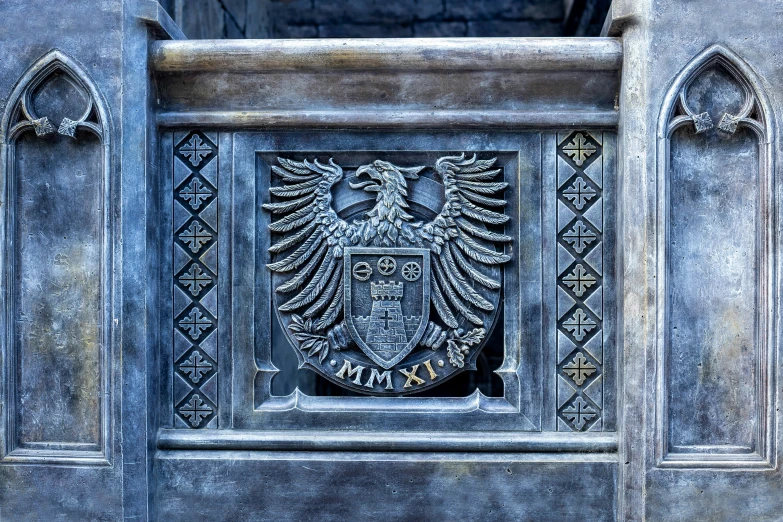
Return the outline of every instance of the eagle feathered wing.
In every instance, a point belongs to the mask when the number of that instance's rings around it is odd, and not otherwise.
[[[510,260],[510,255],[494,247],[512,241],[511,237],[488,228],[506,223],[510,218],[498,210],[508,203],[499,196],[509,184],[494,179],[503,169],[493,167],[497,159],[478,160],[474,154],[470,159],[463,155],[442,157],[436,162],[436,169],[444,184],[446,201],[441,211],[433,221],[421,227],[419,233],[425,243],[429,244],[432,254],[431,296],[436,311],[446,325],[455,329],[459,327],[458,316],[462,316],[475,326],[485,326],[474,310],[493,311],[495,306],[476,289],[482,287],[493,291],[500,290],[500,281],[485,272]]]
[[[335,323],[343,307],[343,259],[344,247],[352,245],[356,233],[355,226],[341,219],[332,208],[331,188],[343,178],[342,169],[330,159],[328,165],[320,163],[316,160],[299,162],[278,157],[279,166],[272,166],[273,172],[284,180],[281,185],[270,188],[270,193],[280,200],[264,204],[263,208],[274,214],[285,214],[281,218],[271,223],[269,229],[272,233],[283,234],[269,249],[270,254],[284,257],[268,265],[269,269],[288,278],[276,288],[276,293],[292,294],[278,309],[283,312],[295,312],[306,319],[313,320],[316,330],[326,330]]]

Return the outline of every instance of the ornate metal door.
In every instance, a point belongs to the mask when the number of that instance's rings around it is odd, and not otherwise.
[[[545,92],[529,90],[538,73],[520,72],[516,83],[490,93],[474,89],[478,73],[458,68],[449,52],[434,62],[418,63],[418,43],[398,43],[409,61],[384,66],[380,56],[370,58],[378,70],[323,69],[342,43],[323,43],[295,75],[305,86],[284,114],[268,109],[290,98],[291,73],[279,74],[264,53],[248,55],[253,65],[241,77],[197,63],[200,91],[253,75],[267,89],[262,108],[244,88],[202,101],[210,105],[195,117],[222,119],[194,126],[192,112],[178,110],[194,93],[166,57],[198,44],[157,44],[154,50],[160,88],[172,110],[161,113],[161,219],[168,241],[161,250],[163,325],[170,325],[161,345],[162,402],[156,466],[161,517],[180,518],[180,505],[195,505],[209,517],[243,517],[243,506],[256,505],[260,490],[269,517],[296,520],[354,515],[351,501],[327,486],[332,482],[373,498],[360,509],[375,516],[423,512],[434,518],[509,517],[524,513],[535,519],[579,513],[611,520],[616,496],[616,288],[615,249],[616,135],[611,125],[618,49],[614,41],[600,40],[585,46],[602,65],[590,71],[556,73],[571,86],[561,94],[584,108],[581,114],[545,114],[536,108]],[[445,109],[432,114],[404,108],[423,102],[438,103],[443,91],[432,83],[447,74],[463,88],[448,87],[452,96],[479,96],[496,104],[491,111]],[[230,505],[208,501],[211,487],[226,465],[250,485],[232,492]],[[350,91],[351,110],[337,112],[329,108],[316,117],[307,108],[318,96],[342,104],[343,91]],[[493,58],[520,42],[472,42]],[[505,89],[531,91],[529,112],[512,108],[519,100]],[[515,500],[534,484],[549,485],[523,508]],[[378,109],[377,85],[384,85],[395,108]],[[502,79],[506,65],[495,65],[479,75]],[[565,65],[572,58],[556,49],[546,56]],[[211,47],[222,56],[233,54],[231,42]],[[469,490],[486,492],[485,502],[470,501]],[[591,478],[588,484],[573,481],[575,472]],[[575,83],[592,93],[573,96]],[[395,89],[404,82],[412,89],[404,96]],[[184,486],[182,476],[205,476]],[[226,451],[251,451],[248,459]],[[522,120],[536,113],[536,124]],[[434,497],[444,502],[427,508]],[[599,102],[605,110],[586,107]]]

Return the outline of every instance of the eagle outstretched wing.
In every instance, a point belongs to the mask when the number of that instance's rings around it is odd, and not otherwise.
[[[288,278],[275,289],[281,294],[297,292],[278,308],[283,312],[296,313],[311,321],[317,331],[323,331],[333,325],[343,308],[343,257],[344,247],[352,245],[356,227],[341,219],[332,208],[331,188],[343,178],[342,168],[330,158],[328,166],[316,160],[299,162],[278,157],[279,166],[272,166],[272,171],[283,179],[282,185],[270,187],[270,193],[281,200],[276,202],[263,204],[263,208],[275,214],[286,214],[281,218],[269,224],[269,231],[282,235],[269,249],[270,254],[281,256],[288,252],[283,258],[267,265],[269,269]]]
[[[491,230],[486,227],[501,225],[509,221],[509,216],[488,208],[503,208],[508,202],[497,197],[509,184],[493,180],[502,168],[493,169],[496,159],[478,160],[475,154],[468,159],[464,153],[459,156],[445,156],[436,161],[436,170],[444,184],[446,201],[439,215],[431,222],[418,229],[420,235],[429,246],[432,252],[431,296],[436,311],[445,324],[454,330],[459,327],[458,314],[476,326],[485,327],[482,320],[472,309],[494,311],[494,305],[477,291],[478,286],[497,292],[500,288],[500,282],[484,272],[493,266],[502,264],[510,260],[510,255],[496,249],[495,245],[512,241],[511,237]]]

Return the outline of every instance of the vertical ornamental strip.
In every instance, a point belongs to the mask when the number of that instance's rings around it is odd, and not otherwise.
[[[558,142],[557,153],[559,158],[556,177],[557,215],[557,403],[558,430],[586,431],[592,429],[600,429],[603,404],[603,341],[602,336],[603,298],[602,278],[603,270],[603,179],[601,135],[582,131],[572,133]]]
[[[173,289],[173,358],[174,426],[182,428],[215,428],[217,423],[217,260],[217,171],[214,167],[217,147],[209,137],[199,131],[192,131],[175,145],[174,189],[173,194],[173,258],[174,266]]]

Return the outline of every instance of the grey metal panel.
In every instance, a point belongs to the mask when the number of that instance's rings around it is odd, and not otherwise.
[[[220,221],[230,227],[220,242],[219,363],[222,379],[218,387],[219,428],[251,428],[202,431],[156,430],[174,417],[171,398],[157,411],[158,380],[167,380],[172,363],[156,356],[172,322],[157,318],[172,280],[159,226],[171,225],[161,201],[170,201],[172,187],[158,179],[148,107],[147,35],[137,16],[154,23],[161,15],[151,2],[129,1],[58,4],[58,23],[52,24],[42,2],[11,2],[9,21],[20,29],[0,36],[4,53],[0,81],[5,92],[30,64],[56,46],[80,61],[119,117],[113,140],[125,149],[112,156],[119,209],[110,212],[118,265],[113,273],[110,400],[115,432],[106,441],[114,466],[77,467],[46,454],[32,466],[6,460],[0,467],[1,514],[14,519],[193,518],[194,509],[216,518],[257,516],[259,509],[281,509],[289,519],[361,515],[400,519],[413,513],[457,518],[614,519],[689,520],[777,520],[781,515],[779,390],[776,386],[779,316],[779,195],[772,160],[781,150],[774,137],[783,79],[772,50],[779,46],[775,3],[730,2],[717,11],[710,2],[615,1],[616,30],[623,26],[626,63],[621,99],[619,205],[623,235],[614,247],[608,228],[603,228],[603,270],[616,258],[623,297],[616,324],[611,303],[601,312],[604,348],[618,332],[620,456],[612,433],[538,433],[556,428],[553,362],[540,354],[541,339],[557,321],[540,323],[541,290],[559,274],[538,251],[558,245],[542,236],[558,230],[555,207],[546,202],[548,167],[559,160],[548,147],[561,141],[540,129],[586,126],[593,136],[614,125],[620,42],[464,42],[478,53],[446,51],[433,62],[419,50],[395,63],[395,54],[422,43],[391,44],[370,62],[329,49],[343,43],[323,42],[323,53],[303,58],[256,53],[280,43],[227,44],[245,54],[229,65],[239,72],[220,72],[221,52],[213,55],[208,42],[202,65],[183,63],[157,75],[163,91],[160,124],[222,127],[213,137],[219,148],[220,181]],[[467,400],[420,402],[420,410],[396,425],[393,410],[384,419],[364,410],[348,421],[330,421],[333,411],[319,411],[305,432],[296,418],[277,423],[257,395],[256,370],[275,371],[256,357],[253,306],[273,321],[269,299],[255,298],[255,273],[264,271],[258,205],[264,202],[253,141],[263,134],[271,137],[265,150],[356,150],[358,143],[375,143],[374,150],[449,150],[455,145],[487,151],[516,151],[524,167],[541,175],[517,179],[528,204],[519,205],[519,241],[534,237],[521,257],[528,265],[508,287],[529,305],[505,335],[511,345],[517,329],[529,336],[516,362],[532,362],[514,395],[526,409],[528,423],[506,399],[476,395]],[[663,198],[655,125],[672,79],[704,49],[726,42],[740,57],[740,75],[771,99],[745,118],[765,123],[760,150],[735,148],[727,136],[699,149],[699,137],[679,132],[663,160],[673,153],[671,194]],[[680,266],[661,264],[662,245],[676,255],[710,257],[711,270],[738,268],[743,280],[744,351],[732,346],[712,353],[711,360],[730,359],[724,382],[708,382],[713,393],[695,397],[692,364],[714,347],[697,339],[698,330],[721,333],[719,321],[701,325],[713,309],[692,315],[700,285]],[[718,213],[719,219],[761,229],[759,236],[713,233],[709,239],[723,241],[723,250],[697,236],[715,225],[696,208],[705,199],[724,202],[737,213]],[[673,352],[660,351],[663,331],[691,329],[680,366],[664,372]],[[666,236],[658,204],[665,201],[700,230]],[[711,185],[689,181],[717,150],[729,151]],[[301,417],[326,401],[301,392],[278,406]],[[611,385],[604,385],[602,429],[613,429]],[[608,131],[602,139],[604,168],[611,170],[614,145]],[[670,432],[682,440],[708,443],[704,448],[662,444]],[[746,453],[718,442],[750,440]],[[560,49],[536,61],[536,45]],[[231,134],[237,128],[265,130],[248,138]],[[604,357],[601,377],[612,377],[612,359]],[[667,276],[678,293],[671,302],[663,283]],[[357,409],[378,408],[364,397],[353,402]],[[516,136],[527,136],[524,147],[502,144]],[[691,124],[700,113],[684,113],[676,123]],[[614,193],[607,182],[602,188],[607,208]],[[487,414],[501,420],[491,425],[472,418]],[[740,140],[729,117],[723,130]],[[612,270],[604,273],[604,286],[613,286]],[[158,435],[159,459],[150,467]],[[429,414],[437,421],[423,426],[418,422]],[[735,250],[754,251],[751,261]],[[748,298],[750,285],[762,300]],[[726,191],[716,181],[731,181]]]
[[[158,210],[160,214],[157,220],[159,251],[156,264],[159,278],[160,294],[169,294],[172,286],[173,262],[173,254],[174,250],[171,246],[173,226],[172,208],[174,204],[173,197],[174,142],[175,136],[171,132],[161,135],[159,159],[160,172],[166,174],[159,177]],[[174,320],[173,306],[161,306],[157,314],[158,327],[160,334],[158,372],[159,372],[158,417],[161,421],[159,425],[163,427],[171,427],[174,419],[173,382],[174,373],[173,338],[169,333]],[[169,299],[159,298],[158,302],[167,302]]]
[[[450,456],[436,453],[384,454],[339,453],[195,452],[160,452],[156,463],[160,476],[160,486],[156,500],[161,520],[190,520],[194,512],[211,520],[239,520],[258,517],[260,513],[272,514],[276,520],[324,520],[365,518],[391,520],[409,520],[413,515],[423,519],[486,520],[531,520],[564,521],[584,518],[599,521],[614,520],[616,462],[584,462],[582,457],[539,458],[514,455]]]
[[[669,182],[669,236],[667,252],[668,269],[666,273],[669,299],[666,380],[669,452],[698,451],[697,446],[712,446],[715,451],[753,453],[758,442],[754,427],[758,424],[754,381],[755,363],[759,348],[756,336],[756,318],[759,313],[757,298],[759,273],[764,270],[756,255],[759,208],[758,151],[753,133],[740,131],[731,143],[718,143],[715,136],[694,136],[690,130],[682,129],[673,134],[671,149],[672,158]],[[734,189],[725,191],[730,184]]]
[[[152,238],[160,238],[163,231],[156,228],[156,210],[160,210],[158,137],[151,117],[154,88],[148,74],[148,46],[154,35],[160,38],[169,38],[170,34],[160,25],[171,27],[170,19],[149,0],[124,0],[113,5],[122,12],[122,40],[111,54],[121,57],[122,73],[115,73],[120,82],[116,93],[121,99],[114,107],[122,110],[116,122],[121,138],[114,142],[119,145],[115,185],[119,209],[112,214],[112,226],[119,239],[115,255],[119,265],[114,273],[117,298],[113,306],[117,360],[121,362],[120,372],[112,379],[122,390],[117,426],[122,460],[117,460],[115,470],[122,474],[121,497],[104,505],[112,507],[122,505],[122,518],[144,520],[152,518],[149,501],[155,482],[152,470],[151,434],[160,422],[156,395],[163,377],[158,373],[159,361],[157,350],[164,332],[156,331],[159,309],[156,304],[165,287],[157,287],[161,243],[147,241]],[[93,16],[94,4],[86,3],[82,23]],[[89,44],[93,46],[104,37],[98,31]],[[87,514],[82,518],[98,518]]]
[[[539,415],[543,382],[536,375],[543,370],[528,365],[541,358],[541,243],[529,240],[541,234],[542,207],[539,202],[542,181],[538,173],[544,157],[556,153],[554,135],[544,135],[552,151],[542,148],[540,135],[503,133],[373,133],[268,133],[221,133],[220,161],[223,207],[232,209],[230,266],[222,276],[229,280],[234,302],[231,316],[233,377],[231,401],[222,400],[219,408],[227,408],[234,429],[223,429],[216,432],[164,430],[158,434],[158,445],[165,458],[158,462],[158,470],[171,465],[170,481],[193,454],[187,450],[210,449],[209,459],[232,455],[239,459],[231,468],[248,465],[247,459],[258,459],[260,450],[326,450],[380,452],[450,451],[453,459],[466,458],[480,460],[494,452],[531,451],[546,459],[545,452],[583,451],[585,462],[603,458],[614,462],[615,436],[595,434],[578,435],[508,432],[515,423],[508,414],[490,407],[472,412],[488,399],[413,399],[413,409],[401,402],[394,414],[393,426],[401,432],[389,432],[389,401],[383,411],[373,403],[378,398],[334,398],[310,396],[298,391],[287,398],[269,396],[269,378],[254,379],[254,375],[273,375],[277,370],[251,351],[254,343],[269,343],[269,321],[276,321],[265,286],[269,286],[264,249],[268,219],[260,210],[268,181],[265,157],[282,150],[289,155],[298,150],[374,156],[384,152],[367,152],[394,145],[386,154],[406,155],[413,145],[424,144],[424,150],[480,147],[498,151],[523,146],[516,154],[522,163],[513,194],[517,194],[520,216],[519,237],[519,283],[507,278],[506,298],[520,299],[522,327],[506,322],[508,346],[520,345],[526,352],[515,359],[526,372],[533,372],[522,390],[507,388],[532,415]],[[604,133],[600,139],[608,147],[606,164],[599,163],[600,180],[611,185],[613,153],[611,133]],[[163,485],[157,501],[166,516],[174,516],[163,499],[170,492]],[[339,189],[335,191],[338,207],[354,205]],[[609,235],[614,217],[609,203],[604,217]],[[501,430],[478,432],[465,431],[465,427]],[[530,340],[518,343],[519,332],[525,332]],[[334,462],[344,462],[344,454],[333,454]],[[228,450],[253,451],[249,453],[223,453]],[[600,472],[588,467],[586,473],[593,475]],[[612,518],[612,509],[600,515]],[[257,497],[256,508],[265,501]],[[183,502],[178,491],[175,502]],[[492,482],[485,487],[498,489]],[[187,134],[180,133],[175,143]],[[444,408],[453,408],[447,416]]]
[[[112,258],[107,213],[110,209],[110,131],[105,102],[81,67],[66,55],[54,50],[32,65],[14,90],[4,116],[7,210],[4,221],[7,244],[6,259],[6,344],[8,351],[5,370],[8,402],[5,421],[6,439],[5,460],[76,458],[106,463],[111,422],[109,405],[110,327],[107,303],[112,302],[108,279]]]
[[[618,154],[616,133],[603,132],[602,154],[604,211],[603,252],[603,281],[604,289],[602,318],[603,322],[603,404],[602,422],[604,431],[619,431],[617,420],[618,381],[618,361],[621,355],[618,348],[618,330],[621,325],[618,320],[618,306],[622,301],[621,276],[618,272],[618,259],[621,255],[622,246],[618,239],[618,224],[619,219],[617,207],[618,182],[617,169]]]
[[[61,141],[47,147],[28,135],[16,141],[15,191],[12,195],[15,228],[12,241],[17,247],[14,263],[13,306],[9,325],[15,325],[11,339],[14,345],[14,389],[9,395],[15,396],[14,429],[7,434],[14,439],[14,449],[100,450],[104,441],[101,398],[105,394],[104,323],[101,319],[103,286],[102,231],[102,148],[98,140],[83,139],[79,142]],[[49,154],[74,157],[69,165],[48,165]],[[73,169],[83,174],[77,179],[82,183],[67,182]]]
[[[92,466],[88,467],[48,465],[43,461],[41,465],[4,465],[0,471],[0,482],[4,486],[0,492],[0,516],[4,520],[27,522],[36,522],[50,520],[122,520],[123,506],[121,501],[122,489],[117,477],[117,470],[108,466],[98,467]]]
[[[557,423],[557,376],[554,370],[557,364],[556,357],[556,345],[557,319],[555,310],[557,294],[557,267],[556,258],[557,240],[556,219],[558,202],[555,194],[557,174],[557,149],[558,141],[556,133],[547,133],[542,135],[542,153],[541,158],[542,168],[541,235],[541,257],[549,262],[542,262],[542,283],[541,290],[542,312],[542,344],[543,348],[542,375],[542,431],[556,431]]]
[[[158,389],[155,374],[155,354],[154,315],[145,303],[155,301],[155,284],[147,284],[147,269],[155,264],[155,255],[145,248],[155,231],[147,228],[146,213],[156,207],[150,202],[145,181],[149,168],[157,169],[154,127],[149,127],[149,78],[147,72],[147,47],[151,30],[163,38],[166,32],[155,27],[169,20],[153,0],[115,0],[59,3],[11,0],[1,6],[6,31],[0,33],[0,44],[6,57],[0,65],[0,104],[3,109],[13,110],[13,87],[32,64],[54,50],[71,59],[84,72],[74,77],[87,78],[103,96],[100,108],[112,117],[104,142],[113,144],[103,164],[105,176],[100,187],[112,193],[100,206],[108,230],[104,244],[94,246],[105,249],[105,270],[98,305],[106,314],[104,353],[105,382],[94,398],[106,409],[99,422],[108,428],[102,436],[100,452],[80,456],[78,451],[49,450],[20,458],[10,454],[0,465],[0,518],[8,520],[92,520],[147,519],[149,466],[147,458],[148,424],[154,425],[158,410],[149,391]],[[80,385],[78,373],[59,379],[67,366],[80,366],[78,352],[69,364],[59,364],[43,384],[66,391]],[[78,162],[91,160],[71,151],[49,159],[53,166],[71,167],[66,177],[79,189]],[[92,203],[80,189],[64,199],[74,206],[83,204],[85,213]],[[82,228],[91,220],[78,218],[56,226]],[[9,163],[3,160],[3,185],[7,183]],[[82,124],[76,124],[76,146],[81,142]],[[3,396],[3,416],[10,412],[8,398]],[[4,241],[3,258],[14,254]],[[59,118],[51,122],[56,133],[62,122]],[[11,362],[4,345],[3,364]],[[89,343],[85,343],[85,361],[89,361]],[[2,203],[6,209],[12,198],[4,196]],[[3,128],[3,155],[8,137]],[[55,117],[56,109],[45,115]],[[92,390],[82,389],[93,398]]]
[[[230,322],[224,320],[218,327],[218,343],[221,348],[218,355],[218,363],[225,377],[219,381],[218,398],[218,425],[227,428],[232,426],[232,381],[233,369],[232,346],[232,326]],[[218,135],[218,192],[231,190],[232,184],[231,177],[226,174],[219,174],[233,172],[233,133],[221,131]],[[218,301],[219,317],[231,318],[232,297],[231,270],[228,266],[228,269],[220,271],[218,278]],[[233,206],[222,205],[219,209],[218,221],[220,230],[233,230]],[[219,251],[218,258],[225,260],[231,259],[231,251],[232,245],[229,234],[225,234],[226,239],[218,244]]]
[[[684,522],[690,520],[698,520],[771,522],[780,520],[780,515],[783,505],[780,494],[783,484],[779,471],[757,471],[749,473],[728,472],[705,469],[694,471],[664,469],[656,471],[646,495],[644,507],[646,511],[645,520],[667,522]]]
[[[339,478],[369,514],[381,516],[390,505],[398,519],[428,507],[427,515],[478,518],[614,519],[618,467],[614,434],[542,433],[543,365],[541,351],[541,195],[542,127],[585,125],[599,133],[616,122],[615,97],[621,54],[619,41],[465,41],[475,52],[461,52],[462,42],[386,42],[379,59],[369,48],[378,42],[352,43],[359,52],[341,63],[339,42],[319,43],[327,52],[305,57],[305,71],[292,75],[292,57],[265,56],[253,42],[248,58],[253,74],[189,70],[156,74],[161,97],[157,99],[146,68],[150,25],[162,35],[170,21],[148,0],[108,0],[97,3],[57,4],[56,24],[43,2],[12,2],[3,11],[20,30],[0,37],[4,53],[11,58],[0,63],[0,85],[6,89],[35,60],[56,46],[83,64],[115,118],[110,137],[115,146],[105,164],[105,190],[113,190],[101,208],[106,217],[106,303],[106,378],[100,398],[109,412],[100,421],[108,425],[99,467],[75,466],[92,462],[56,459],[44,454],[31,466],[5,460],[0,467],[0,500],[0,515],[14,519],[191,519],[196,511],[218,518],[255,515],[271,506],[291,519],[347,513],[357,505],[326,493]],[[355,398],[349,411],[309,411],[327,404],[338,410],[348,402],[295,394],[276,411],[264,411],[257,371],[273,371],[253,350],[273,316],[255,317],[254,312],[269,310],[271,300],[257,292],[255,273],[265,273],[263,220],[258,206],[264,202],[257,151],[303,150],[450,151],[456,149],[507,154],[511,165],[506,172],[513,194],[518,259],[505,278],[505,296],[516,304],[507,307],[505,341],[511,353],[502,369],[507,397],[424,398],[390,404],[384,413],[371,398]],[[217,320],[219,383],[215,387],[216,427],[249,429],[157,430],[174,424],[174,354],[169,338],[175,316],[169,311],[174,263],[171,241],[175,185],[169,176],[177,167],[171,151],[187,133],[159,138],[150,118],[153,104],[178,111],[161,117],[162,123],[222,125],[221,132],[204,132],[219,150],[212,163],[220,208],[205,218],[220,236],[217,246],[218,298],[212,309]],[[233,135],[230,129],[271,124],[299,127],[299,131]],[[314,465],[321,473],[316,481],[291,482]],[[264,472],[276,481],[258,494]],[[325,83],[321,77],[323,65],[336,66]],[[258,81],[269,81],[266,95],[257,96]],[[374,131],[321,132],[351,126]],[[486,502],[476,501],[476,491],[487,491]],[[192,447],[207,447],[217,451],[191,452]],[[87,219],[58,225],[86,225]]]
[[[11,110],[13,88],[28,68],[55,49],[79,64],[97,90],[104,96],[103,107],[116,118],[115,110],[120,106],[122,15],[117,3],[109,2],[88,6],[79,2],[61,5],[57,17],[57,30],[53,30],[50,16],[43,14],[51,4],[46,2],[10,2],[3,3],[2,9],[6,27],[14,28],[0,34],[0,44],[6,57],[0,66],[0,87],[3,110]],[[115,465],[120,460],[119,429],[113,429],[105,432],[99,457],[95,452],[81,464],[101,464],[70,468],[79,458],[62,458],[63,451],[40,454],[35,465],[12,463],[8,456],[0,466],[0,517],[14,520],[51,519],[60,516],[73,518],[120,518],[122,514],[121,498],[122,494],[121,470],[119,466],[108,466],[107,455]],[[109,313],[104,330],[107,336],[104,346],[107,381],[103,389],[106,394],[101,400],[107,408],[106,420],[112,419],[111,428],[117,428],[120,416],[119,390],[120,350],[117,325],[110,321],[119,301],[117,293],[105,292],[106,302],[100,307]],[[104,188],[116,187],[118,148],[114,147],[105,164]],[[108,201],[117,205],[101,205],[109,224],[119,210],[119,199]],[[119,278],[109,263],[104,281],[109,288],[115,288]],[[107,257],[115,259],[120,249],[119,242],[112,241],[105,244]],[[112,126],[106,138],[116,145],[119,134],[116,126]],[[8,180],[8,163],[3,159],[3,186]],[[8,397],[3,396],[3,416],[10,412]],[[13,252],[4,241],[3,257],[14,256]],[[68,164],[68,156],[54,159],[55,165]],[[3,365],[9,363],[7,346],[3,346]],[[2,201],[5,214],[10,200],[4,196]],[[8,137],[5,133],[2,137],[5,156]],[[99,41],[84,37],[92,34],[101,35]],[[116,239],[116,229],[112,228],[110,238]],[[64,386],[72,386],[76,383],[61,381]],[[66,489],[58,486],[65,483],[72,485]],[[61,121],[56,121],[52,125],[59,129]]]

